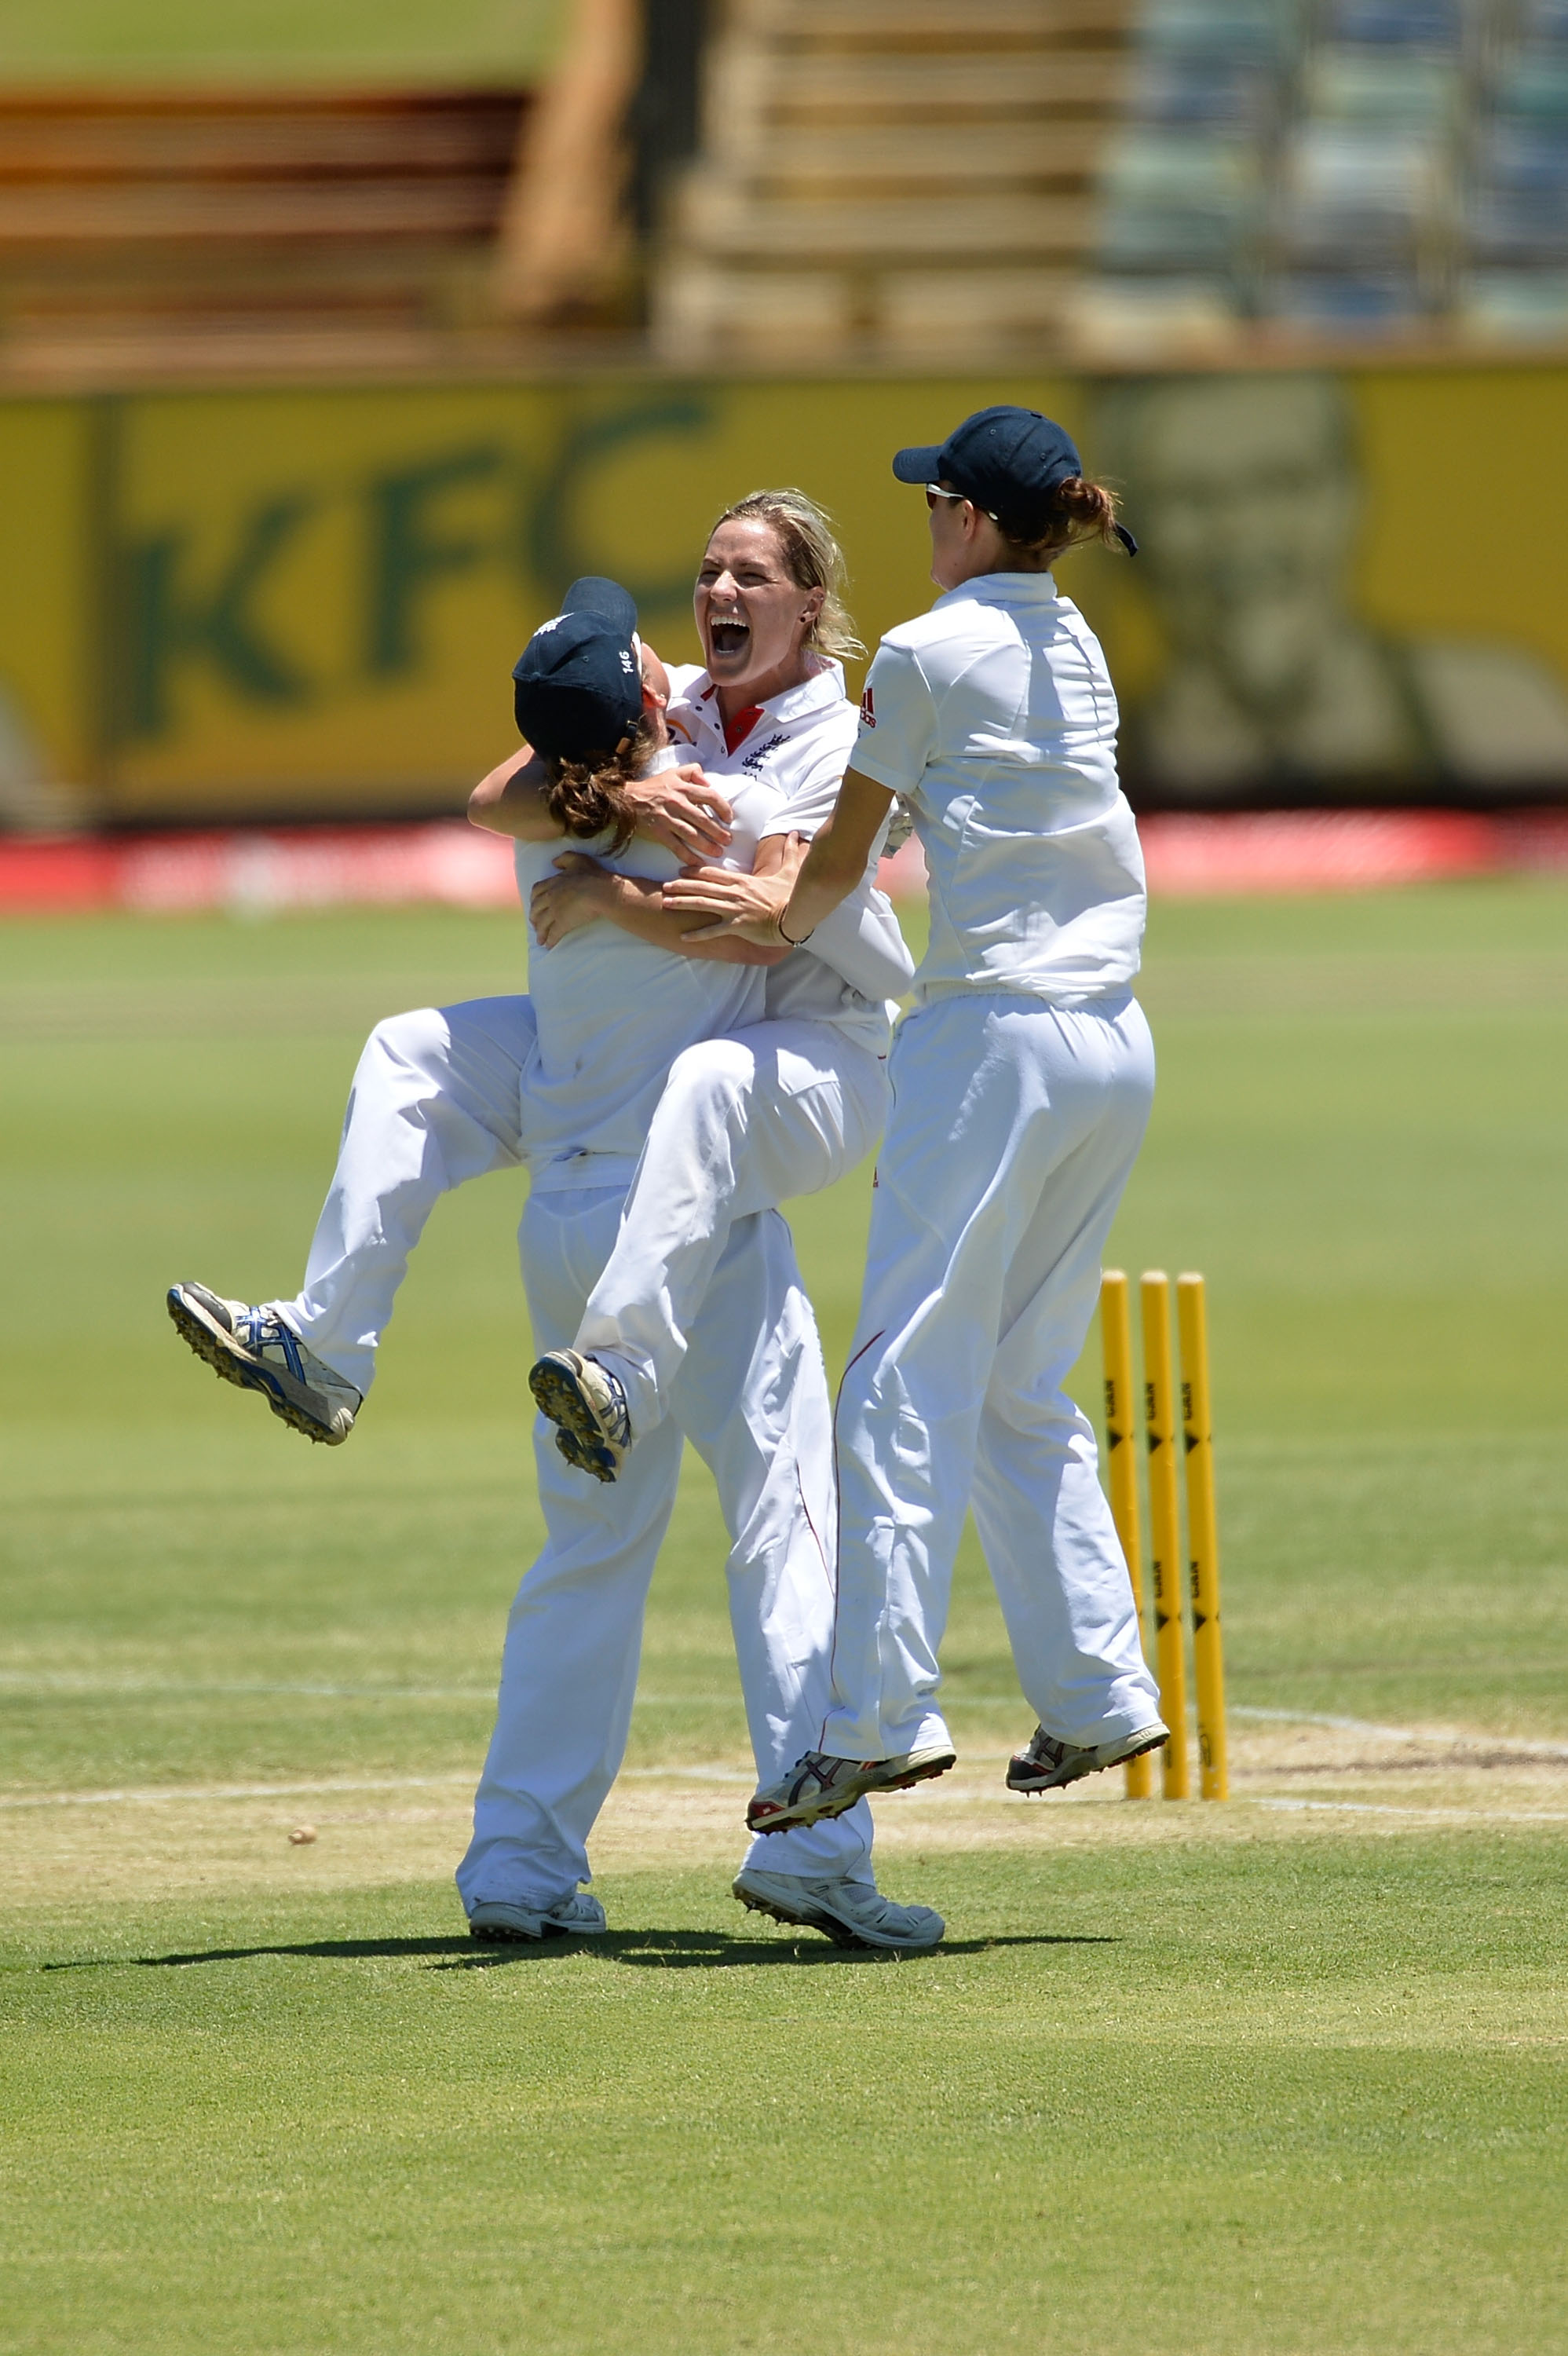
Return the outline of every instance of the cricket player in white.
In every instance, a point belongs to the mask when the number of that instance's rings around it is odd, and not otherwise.
[[[765,976],[765,1019],[678,1056],[648,1131],[616,1248],[593,1290],[571,1350],[545,1354],[533,1372],[535,1396],[603,1479],[614,1478],[632,1443],[658,1427],[731,1220],[827,1186],[872,1151],[886,1120],[890,998],[912,973],[892,909],[874,884],[886,824],[875,830],[849,894],[817,930],[809,950],[791,950]],[[708,668],[673,673],[668,726],[697,755],[706,777],[734,794],[764,784],[777,796],[754,865],[759,876],[793,876],[800,847],[830,815],[857,729],[837,656],[858,648],[838,596],[844,562],[819,509],[797,490],[752,493],[720,518],[706,551],[693,602]],[[660,891],[636,892],[571,859],[566,874],[535,891],[533,919],[547,941],[598,916],[635,926],[692,927],[665,911]]]
[[[1132,993],[1146,911],[1142,854],[1115,767],[1115,702],[1098,643],[1051,573],[1052,561],[1086,532],[1123,538],[1108,492],[1083,481],[1078,454],[1061,429],[1032,411],[998,407],[966,420],[941,447],[900,452],[894,474],[927,488],[938,601],[932,613],[889,634],[870,668],[855,755],[831,822],[819,832],[789,895],[749,879],[677,879],[666,897],[684,913],[704,908],[748,938],[767,937],[759,903],[773,900],[775,938],[803,940],[843,896],[896,792],[912,805],[931,876],[932,942],[891,1056],[895,1105],[879,1162],[861,1313],[836,1418],[840,1506],[834,1695],[818,1745],[751,1804],[753,1829],[796,1826],[949,1768],[955,1752],[935,1697],[952,1569],[965,1506],[972,1503],[1038,1732],[1007,1773],[1011,1789],[1042,1792],[1157,1746],[1167,1737],[1139,1644],[1128,1574],[1098,1481],[1093,1428],[1061,1387],[1084,1340],[1097,1296],[1101,1250],[1146,1129],[1155,1076],[1148,1028]]]
[[[784,1221],[768,1215],[734,1224],[672,1396],[670,1419],[609,1500],[568,1472],[537,1425],[535,1458],[549,1542],[520,1588],[508,1627],[496,1730],[475,1801],[475,1837],[456,1877],[473,1931],[487,1938],[603,1932],[603,1909],[577,1885],[589,1876],[588,1837],[623,1758],[635,1694],[645,1592],[674,1501],[684,1432],[713,1469],[732,1544],[728,1568],[732,1624],[754,1749],[782,1758],[826,1701],[832,1574],[823,1549],[831,1515],[830,1416],[819,1344]],[[357,1374],[390,1306],[388,1272],[398,1273],[443,1183],[527,1159],[532,1182],[519,1241],[535,1334],[547,1344],[571,1333],[614,1238],[639,1138],[676,1048],[710,1026],[761,1011],[761,962],[681,958],[601,925],[535,963],[533,995],[428,1012],[380,1026],[360,1067],[308,1300],[252,1312],[192,1284],[174,1288],[170,1306],[181,1331],[222,1373],[269,1393],[294,1358],[319,1387],[335,1324],[352,1339],[334,1354]],[[630,601],[611,584],[584,583],[569,616],[540,631],[517,668],[517,708],[537,744],[564,755],[635,730],[641,703]],[[938,1915],[883,1900],[869,1875],[869,1817],[863,1812],[837,1840],[743,1865],[734,1892],[747,1905],[857,1945],[925,1947],[943,1935]],[[534,836],[517,846],[524,892],[548,870],[562,839],[539,823],[538,762],[508,764],[479,790]],[[606,836],[593,845],[630,874],[669,874],[674,859]],[[744,856],[772,796],[751,813],[736,797],[734,855]],[[580,761],[574,773],[591,808],[601,779]]]

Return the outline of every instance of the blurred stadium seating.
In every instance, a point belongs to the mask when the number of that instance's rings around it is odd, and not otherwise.
[[[1174,340],[1221,342],[1247,325],[1307,337],[1560,339],[1568,335],[1568,6],[1555,0],[1146,0],[1136,29],[1126,121],[1104,160],[1103,223],[1087,317],[1102,340],[1156,354]]]
[[[665,356],[936,360],[960,341],[969,360],[1029,352],[1136,359],[1384,338],[1525,342],[1568,337],[1568,0],[728,0],[709,46],[703,152],[670,211],[653,294],[654,339]]]
[[[106,7],[61,0],[48,13],[0,15],[0,383],[44,386],[287,373],[310,376],[516,364],[539,356],[540,321],[623,330],[635,288],[624,203],[630,169],[626,118],[640,68],[642,15],[668,11],[673,0],[403,0],[293,16],[251,0],[204,19],[154,0]]]
[[[1568,0],[517,0],[503,30],[415,5],[423,49],[323,63],[281,24],[270,57],[185,59],[178,71],[96,70],[90,45],[56,70],[0,28],[0,380],[518,363],[604,348],[684,365],[998,365],[1037,359],[1127,364],[1393,345],[1516,348],[1568,341]]]
[[[835,360],[846,355],[922,360],[961,349],[997,357],[1061,338],[1096,234],[1095,174],[1125,91],[1128,0],[729,0],[709,40],[702,152],[672,208],[651,298],[654,340],[662,357]]]
[[[0,91],[0,278],[11,364],[36,369],[254,364],[295,343],[313,365],[327,367],[429,327],[454,321],[475,306],[475,273],[487,266],[528,103],[522,93],[504,90],[364,91],[65,88]]]

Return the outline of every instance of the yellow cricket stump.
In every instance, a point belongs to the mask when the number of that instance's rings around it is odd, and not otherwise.
[[[1169,1280],[1161,1271],[1146,1271],[1140,1284],[1145,1377],[1145,1423],[1148,1447],[1156,1666],[1163,1716],[1171,1732],[1163,1758],[1163,1794],[1168,1800],[1189,1797],[1179,1456],[1186,1455],[1187,1590],[1191,1605],[1201,1797],[1229,1797],[1218,1545],[1205,1288],[1202,1276],[1185,1272],[1177,1279],[1177,1305],[1181,1371],[1179,1448],[1170,1323]],[[1135,1385],[1127,1277],[1121,1270],[1105,1270],[1102,1279],[1101,1325],[1105,1395],[1108,1483],[1113,1517],[1131,1576],[1140,1644],[1147,1651],[1135,1430]],[[1128,1797],[1150,1796],[1153,1760],[1147,1754],[1125,1769]]]
[[[1186,1466],[1189,1550],[1189,1585],[1191,1606],[1201,1794],[1204,1799],[1226,1799],[1228,1784],[1217,1527],[1214,1486],[1205,1290],[1201,1275],[1179,1274],[1177,1286]]]
[[[1145,1648],[1144,1579],[1136,1448],[1136,1402],[1127,1276],[1121,1270],[1105,1270],[1102,1279],[1101,1318],[1107,1445],[1107,1473],[1113,1518],[1128,1568],[1137,1617],[1140,1644]],[[1133,1800],[1152,1797],[1152,1753],[1128,1761],[1124,1769],[1126,1797]]]
[[[1170,1336],[1168,1277],[1159,1271],[1144,1273],[1140,1286],[1144,1354],[1146,1424],[1148,1455],[1152,1580],[1156,1639],[1156,1666],[1162,1716],[1170,1734],[1162,1755],[1162,1793],[1167,1801],[1189,1796],[1177,1436]]]

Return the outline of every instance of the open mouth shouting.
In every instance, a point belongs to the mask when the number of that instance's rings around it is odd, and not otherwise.
[[[715,662],[727,668],[736,662],[743,663],[749,652],[752,637],[751,624],[738,610],[721,614],[709,612],[709,628],[711,654]]]
[[[694,587],[694,614],[710,675],[724,697],[758,704],[805,677],[803,643],[822,599],[795,581],[773,526],[760,518],[745,516],[724,519],[710,536]]]

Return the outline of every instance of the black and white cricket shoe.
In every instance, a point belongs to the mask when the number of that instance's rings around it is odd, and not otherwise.
[[[546,1352],[530,1370],[529,1386],[540,1412],[557,1427],[557,1447],[567,1462],[603,1483],[614,1482],[633,1442],[628,1407],[620,1379],[594,1359],[569,1348]]]
[[[746,1822],[752,1833],[767,1834],[844,1814],[863,1796],[901,1790],[944,1772],[955,1764],[955,1754],[949,1745],[932,1746],[877,1761],[857,1761],[815,1751],[805,1753],[779,1783],[759,1788],[748,1805]]]
[[[514,1901],[483,1901],[476,1903],[467,1917],[471,1937],[484,1942],[536,1942],[556,1935],[595,1936],[605,1934],[608,1926],[604,1909],[597,1898],[586,1891],[575,1890],[542,1909]]]
[[[837,1877],[805,1878],[745,1867],[734,1880],[731,1892],[742,1905],[783,1923],[817,1929],[838,1946],[913,1953],[935,1947],[944,1935],[944,1920],[931,1908],[902,1905],[883,1896],[871,1882]]]
[[[261,1392],[275,1416],[314,1441],[337,1446],[349,1436],[363,1396],[315,1355],[274,1311],[227,1299],[198,1283],[187,1281],[171,1286],[167,1295],[168,1312],[181,1338],[222,1377],[240,1387]]]
[[[1029,1795],[1061,1789],[1082,1778],[1125,1762],[1163,1746],[1169,1740],[1168,1730],[1158,1721],[1096,1746],[1075,1746],[1049,1735],[1040,1725],[1025,1751],[1010,1759],[1006,1778],[1007,1789]]]

